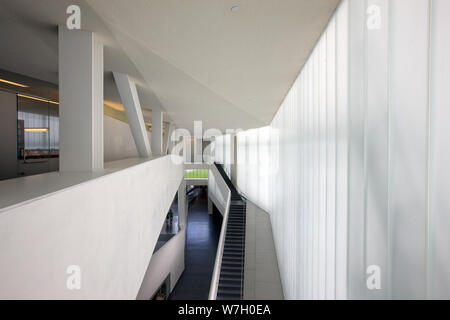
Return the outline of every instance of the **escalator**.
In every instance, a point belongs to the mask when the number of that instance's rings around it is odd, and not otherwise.
[[[240,195],[221,165],[215,164],[219,172],[231,191],[231,200],[225,238],[220,272],[220,276],[216,300],[243,300],[244,272],[245,242],[246,212],[246,202]]]

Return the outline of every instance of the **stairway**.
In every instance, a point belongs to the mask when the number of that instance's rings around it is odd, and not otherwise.
[[[221,165],[215,164],[216,167],[231,191],[231,200],[224,245],[217,296],[216,300],[243,300],[244,271],[245,245],[246,207],[246,202],[239,194]]]

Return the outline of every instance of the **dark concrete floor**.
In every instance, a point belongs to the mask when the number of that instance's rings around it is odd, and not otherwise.
[[[222,216],[216,211],[213,216],[208,215],[207,200],[207,190],[201,191],[199,189],[197,200],[195,200],[189,208],[187,221],[186,258],[185,270],[178,282],[169,298],[171,300],[207,300],[208,298],[211,281],[215,261],[218,239],[219,241],[222,220]]]

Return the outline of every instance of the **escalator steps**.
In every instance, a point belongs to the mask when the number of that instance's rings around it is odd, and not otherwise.
[[[245,201],[237,191],[221,165],[216,164],[216,167],[231,191],[231,203],[228,215],[228,219],[226,229],[224,248],[222,259],[219,283],[217,295],[217,300],[243,300],[244,268],[245,244],[246,209]]]

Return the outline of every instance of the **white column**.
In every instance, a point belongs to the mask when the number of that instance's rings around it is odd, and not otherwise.
[[[186,197],[186,183],[184,177],[178,189],[178,221],[180,229],[182,229],[185,227],[187,219]]]
[[[202,163],[203,161],[203,135],[202,122],[200,121],[195,121],[194,124],[193,148],[193,162],[196,163]]]
[[[135,84],[128,75],[115,72],[113,72],[114,78],[122,101],[137,149],[140,157],[145,158],[149,157],[151,154],[150,145],[140,103]]]
[[[187,136],[183,136],[183,142],[182,140],[183,146],[183,150],[184,162],[187,163],[191,163],[193,162],[192,151],[193,146],[193,142],[192,138]]]
[[[202,137],[198,138],[199,137],[194,137],[193,140],[193,159],[194,163],[202,163],[203,161],[203,141]]]
[[[209,215],[213,215],[213,203],[211,199],[209,197],[208,200],[208,213]]]
[[[155,155],[162,155],[163,153],[163,137],[162,133],[163,125],[163,113],[162,111],[152,110],[152,143],[151,147],[152,149],[152,153]]]
[[[170,152],[171,142],[171,134],[172,136],[174,129],[175,131],[175,126],[172,124],[171,123],[168,127],[164,136],[164,154],[166,155]]]
[[[59,62],[60,136],[60,171],[94,171],[103,169],[103,79],[104,75],[103,54],[103,46],[92,32],[77,30],[69,30],[64,26],[59,26]]]

